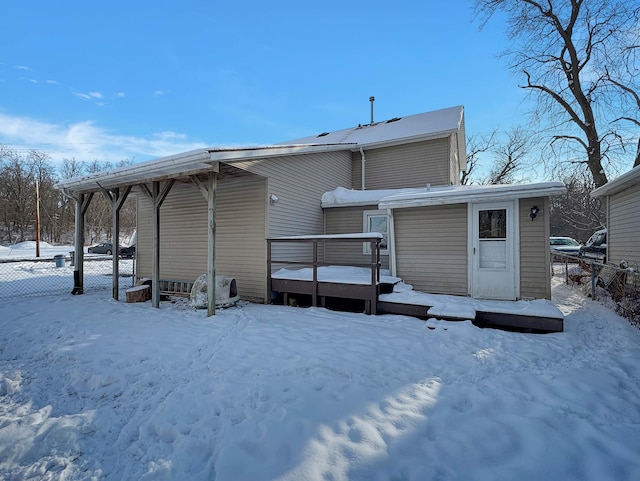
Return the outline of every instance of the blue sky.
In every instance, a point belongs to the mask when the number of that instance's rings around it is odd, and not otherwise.
[[[141,161],[207,146],[268,144],[347,127],[370,121],[369,96],[375,95],[375,119],[380,120],[464,104],[468,135],[505,129],[525,121],[525,94],[497,55],[505,46],[504,24],[494,20],[481,32],[473,18],[471,1],[333,1],[316,2],[286,1],[119,1],[108,2],[23,0],[1,2],[0,57],[0,142],[16,149],[39,149],[56,159]]]

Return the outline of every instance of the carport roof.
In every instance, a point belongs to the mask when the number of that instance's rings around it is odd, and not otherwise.
[[[328,145],[285,145],[242,147],[215,147],[196,150],[160,158],[107,171],[63,180],[56,184],[57,189],[73,192],[87,192],[96,191],[102,188],[106,189],[173,178],[178,178],[217,170],[217,162],[231,163],[248,160],[320,152],[350,149],[349,144],[332,144]]]

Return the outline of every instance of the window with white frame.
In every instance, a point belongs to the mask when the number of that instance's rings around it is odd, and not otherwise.
[[[389,216],[385,210],[367,210],[363,212],[363,232],[372,233],[380,233],[383,237],[380,244],[380,250],[381,254],[388,254]],[[371,254],[371,244],[367,242],[363,244],[363,254]]]

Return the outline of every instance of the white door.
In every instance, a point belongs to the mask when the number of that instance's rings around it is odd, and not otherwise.
[[[513,202],[502,202],[487,204],[473,204],[472,213],[472,232],[471,237],[472,273],[471,280],[473,297],[482,299],[515,300],[517,295],[516,278],[515,245],[516,229],[515,206]]]

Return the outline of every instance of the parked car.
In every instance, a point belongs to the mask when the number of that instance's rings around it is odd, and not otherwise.
[[[580,249],[579,256],[588,259],[592,259],[604,263],[606,262],[607,242],[607,229],[603,229],[595,232]]]
[[[120,253],[120,257],[125,258],[131,258],[135,257],[136,245],[134,244],[127,247],[121,247],[119,251]]]
[[[568,237],[550,237],[550,251],[574,256],[578,256],[580,251],[581,245],[575,239]]]
[[[104,254],[111,255],[113,252],[113,247],[111,243],[102,243],[88,248],[88,253],[99,254]],[[120,247],[119,252],[120,257],[127,258],[133,258],[135,254],[136,247],[135,244],[127,247]]]
[[[100,254],[104,254],[111,255],[113,252],[113,248],[111,243],[101,243],[94,246],[88,248],[88,253]]]

